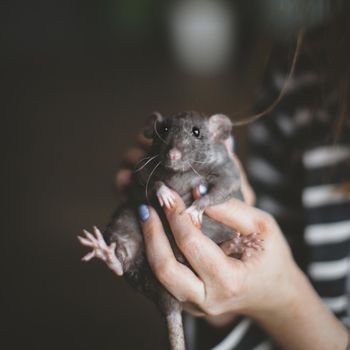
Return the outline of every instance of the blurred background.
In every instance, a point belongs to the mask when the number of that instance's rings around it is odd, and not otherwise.
[[[76,239],[82,228],[104,227],[116,205],[114,178],[117,167],[127,149],[131,146],[149,113],[156,110],[164,114],[189,109],[199,110],[208,114],[220,112],[238,118],[251,113],[260,90],[262,77],[272,45],[277,42],[290,40],[292,58],[295,42],[295,33],[301,25],[314,25],[324,20],[328,12],[329,2],[298,0],[233,1],[193,0],[180,1],[148,0],[109,0],[105,1],[73,0],[13,0],[1,2],[1,62],[3,139],[5,152],[3,167],[4,229],[2,236],[3,277],[2,282],[3,321],[0,344],[2,349],[164,349],[165,326],[153,304],[132,290],[123,279],[117,279],[101,262],[81,263],[80,258],[85,252]],[[244,128],[235,130],[238,154],[245,160]]]

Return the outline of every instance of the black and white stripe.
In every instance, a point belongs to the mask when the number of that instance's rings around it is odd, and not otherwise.
[[[273,214],[290,244],[297,262],[307,275],[323,301],[334,314],[350,327],[349,302],[350,284],[350,194],[340,191],[340,184],[345,181],[350,181],[350,117],[345,124],[336,145],[331,142],[329,137],[337,114],[337,92],[323,85],[314,73],[312,63],[302,57],[298,72],[289,84],[286,94],[270,116],[261,119],[250,126],[248,137],[251,156],[247,164],[248,177],[257,197],[257,206]],[[260,328],[251,320],[243,318],[214,346],[211,350],[264,350],[277,349]],[[261,106],[269,106],[279,93],[286,77],[280,68],[276,73],[276,65],[272,65],[267,81],[265,98],[258,109],[262,110]]]
[[[349,307],[349,297],[347,287],[347,281],[350,269],[350,194],[339,190],[339,184],[350,172],[350,167],[348,163],[350,158],[350,147],[344,143],[340,145],[325,145],[306,151],[303,156],[303,163],[307,176],[307,182],[302,194],[302,201],[305,208],[307,220],[304,235],[306,244],[309,249],[310,260],[307,268],[307,272],[317,291],[326,305],[338,316],[346,314]]]

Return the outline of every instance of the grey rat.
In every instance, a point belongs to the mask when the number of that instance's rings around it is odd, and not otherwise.
[[[222,247],[226,254],[238,258],[251,249],[259,249],[259,240],[254,233],[247,237],[241,237],[230,228],[211,219],[202,213],[206,207],[221,203],[233,197],[243,200],[240,183],[239,170],[227,152],[224,142],[231,134],[232,124],[229,118],[223,115],[214,115],[209,118],[197,112],[188,111],[166,117],[154,112],[144,130],[144,135],[153,140],[149,152],[135,171],[130,184],[127,189],[127,195],[113,216],[103,235],[95,226],[94,230],[95,236],[84,230],[86,238],[79,237],[81,243],[95,249],[83,258],[86,262],[95,256],[101,259],[118,275],[123,275],[134,288],[154,301],[167,321],[170,347],[173,350],[185,350],[185,345],[182,321],[182,305],[156,279],[149,266],[145,253],[142,233],[137,213],[137,209],[140,204],[147,203],[155,207],[161,219],[177,260],[188,265],[184,257],[177,247],[161,206],[173,206],[173,197],[171,189],[179,193],[188,208],[186,211],[196,225],[201,225],[202,232]],[[204,185],[209,189],[205,195],[194,201],[191,194],[193,188]]]

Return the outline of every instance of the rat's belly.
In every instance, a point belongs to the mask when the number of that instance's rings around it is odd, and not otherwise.
[[[205,179],[199,176],[195,176],[191,173],[186,173],[184,174],[180,174],[172,177],[172,178],[165,182],[165,184],[179,194],[183,200],[187,207],[190,206],[193,201],[192,190],[197,187],[201,184],[206,184]]]
[[[192,190],[197,187],[201,184],[207,185],[205,177],[194,176],[194,174],[190,172],[191,173],[178,174],[173,177],[164,183],[171,188],[179,194],[187,207],[188,207],[192,204],[194,200],[192,194]],[[232,237],[235,232],[234,230],[212,219],[204,214],[203,217],[203,221],[201,227],[202,232],[211,239],[218,244]]]

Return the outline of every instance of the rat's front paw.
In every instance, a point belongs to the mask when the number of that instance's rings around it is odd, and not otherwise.
[[[112,270],[119,276],[123,275],[123,269],[121,263],[115,254],[116,244],[115,242],[108,246],[105,241],[100,231],[97,227],[94,227],[94,235],[90,233],[86,230],[83,230],[85,237],[77,236],[81,244],[89,247],[94,249],[84,256],[81,260],[86,262],[96,257],[104,261],[111,270]]]
[[[165,185],[161,185],[159,189],[157,191],[157,196],[160,204],[163,208],[164,205],[169,209],[173,207],[175,203],[175,197],[172,191]]]
[[[186,213],[190,215],[192,221],[196,227],[200,228],[202,222],[203,216],[203,210],[199,209],[194,205],[192,205],[184,211]]]
[[[249,257],[258,251],[262,251],[263,249],[262,242],[264,241],[260,238],[258,233],[252,233],[246,236],[242,236],[238,231],[232,238],[227,240],[223,242],[220,246],[226,255],[239,259],[245,257]]]

